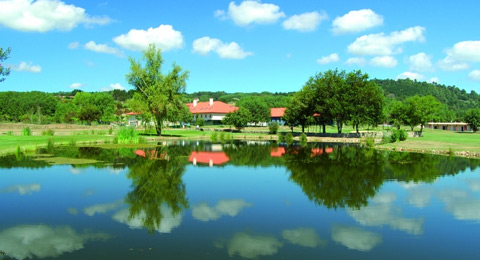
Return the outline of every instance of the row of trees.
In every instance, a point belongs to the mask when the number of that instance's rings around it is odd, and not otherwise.
[[[343,125],[349,122],[358,130],[359,125],[366,125],[375,126],[382,122],[382,116],[384,104],[384,95],[382,89],[375,83],[369,80],[367,74],[364,74],[360,71],[347,72],[336,70],[330,70],[324,73],[319,73],[309,78],[302,89],[295,94],[287,106],[284,117],[287,124],[292,127],[300,125],[303,133],[306,126],[310,124],[318,124],[323,126],[323,132],[326,133],[325,125],[336,122],[338,133],[341,133]]]

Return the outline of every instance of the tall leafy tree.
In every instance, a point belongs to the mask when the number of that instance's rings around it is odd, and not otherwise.
[[[9,55],[11,51],[10,47],[5,50],[2,50],[4,49],[0,47],[0,82],[2,82],[5,80],[5,76],[8,76],[10,72],[10,68],[7,68],[2,65],[2,62],[9,58]]]
[[[464,118],[465,122],[470,124],[471,127],[474,132],[478,131],[478,127],[480,126],[480,109],[476,108],[477,109],[470,109],[466,111]]]
[[[230,125],[232,125],[239,131],[244,128],[247,124],[247,123],[251,122],[251,114],[249,110],[243,107],[240,107],[237,111],[231,112],[227,114],[223,120],[223,124]]]
[[[249,122],[257,124],[263,122],[269,122],[270,120],[270,109],[267,104],[262,98],[258,97],[246,97],[238,101],[237,104],[239,107],[243,107],[247,109],[250,113],[251,115],[251,121]]]
[[[164,75],[161,70],[162,69],[163,61],[160,50],[155,47],[155,45],[150,45],[143,53],[142,63],[130,57],[130,73],[126,74],[126,78],[129,84],[133,85],[137,89],[137,94],[133,97],[146,105],[143,107],[148,109],[148,111],[138,111],[141,112],[147,112],[153,115],[154,122],[157,135],[161,135],[163,121],[177,121],[183,115],[186,106],[182,101],[182,95],[185,91],[186,87],[186,81],[188,77],[188,72],[182,70],[180,66],[173,64],[171,71]]]
[[[420,132],[422,132],[425,125],[430,121],[434,121],[437,112],[441,107],[441,103],[434,97],[430,95],[421,97],[417,95],[406,99],[407,107],[407,117],[408,125],[411,127],[412,131],[415,126],[420,125]]]
[[[348,92],[351,96],[346,98],[353,101],[353,107],[351,107],[350,115],[352,123],[355,128],[357,133],[359,132],[359,125],[364,124],[373,126],[377,126],[382,121],[383,117],[384,95],[382,89],[374,82],[369,80],[368,74],[363,74],[360,70],[354,71],[347,74],[346,81],[348,88]]]
[[[314,95],[312,89],[310,85],[306,85],[298,92],[294,94],[286,108],[284,116],[284,119],[287,125],[291,127],[292,131],[294,126],[301,125],[303,133],[306,125],[313,120],[313,111],[312,104]]]

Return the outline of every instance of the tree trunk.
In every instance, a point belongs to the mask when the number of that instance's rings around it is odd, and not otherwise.
[[[356,129],[356,133],[359,134],[359,124],[357,124],[359,123],[355,124]]]
[[[326,124],[321,125],[323,126],[323,132],[325,135],[326,131]]]
[[[337,122],[337,126],[338,134],[341,134],[342,132],[342,127],[343,123],[339,122]]]
[[[423,124],[419,125],[421,126],[420,131],[421,134],[423,131],[424,124],[423,126]]]
[[[158,115],[155,115],[155,122],[156,120],[155,124],[156,134],[157,136],[161,136],[162,126],[162,117]]]
[[[305,125],[302,125],[302,133],[304,133]]]

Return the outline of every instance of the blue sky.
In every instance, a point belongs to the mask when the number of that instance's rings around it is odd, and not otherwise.
[[[114,1],[0,0],[0,48],[12,47],[11,57],[2,64],[13,68],[9,77],[0,84],[0,91],[69,91],[75,88],[90,91],[133,88],[125,80],[125,74],[129,72],[129,57],[140,59],[142,50],[150,43],[154,43],[163,50],[165,73],[174,62],[190,72],[186,92],[204,91],[255,92],[265,91],[276,92],[297,91],[315,73],[337,68],[349,71],[359,69],[369,74],[371,78],[407,78],[456,86],[462,89],[480,91],[480,26],[478,1],[471,0],[447,1],[365,1],[359,0],[341,1],[313,1],[309,0],[255,1],[186,0],[180,1]]]

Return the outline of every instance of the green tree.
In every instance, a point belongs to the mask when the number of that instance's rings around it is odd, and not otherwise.
[[[101,112],[98,108],[98,107],[92,104],[87,104],[83,106],[82,106],[79,111],[78,114],[79,119],[83,121],[85,121],[89,124],[94,121],[99,121],[101,118]]]
[[[477,131],[479,126],[480,126],[480,109],[476,108],[477,109],[468,109],[465,114],[464,119],[466,123],[469,123],[473,131],[475,132]]]
[[[314,95],[312,89],[310,85],[305,85],[301,90],[294,94],[286,108],[285,113],[283,118],[288,126],[290,126],[293,132],[293,127],[300,125],[302,128],[302,132],[304,132],[305,126],[309,123],[313,121],[313,111],[312,104]]]
[[[407,122],[407,109],[406,104],[400,101],[394,100],[387,104],[389,105],[386,107],[387,112],[387,116],[390,124],[394,126],[398,129],[400,129],[401,125],[406,124]]]
[[[223,124],[228,125],[232,125],[239,131],[240,131],[248,124],[246,123],[251,122],[251,115],[249,111],[245,108],[241,107],[236,111],[228,113],[222,121]]]
[[[250,123],[254,123],[256,124],[264,122],[269,122],[270,120],[270,109],[267,104],[262,98],[258,97],[245,97],[240,100],[237,102],[237,106],[246,108],[250,113],[251,115],[251,119]]]
[[[126,78],[129,84],[133,85],[136,89],[138,94],[133,97],[146,104],[147,111],[138,111],[143,113],[147,112],[153,115],[154,122],[157,135],[161,135],[163,121],[177,122],[183,113],[186,106],[182,101],[182,95],[185,91],[186,87],[186,81],[188,77],[188,72],[183,72],[180,66],[173,63],[172,70],[165,75],[161,72],[163,61],[160,50],[155,47],[155,45],[151,45],[143,53],[144,67],[141,63],[130,57],[130,73],[126,74]]]
[[[434,97],[430,95],[420,97],[417,95],[414,96],[406,99],[407,107],[407,117],[408,125],[413,129],[417,125],[421,126],[420,132],[422,132],[425,125],[430,121],[434,121],[437,112],[441,107],[441,103]]]
[[[2,65],[2,62],[9,58],[9,55],[12,49],[8,48],[4,51],[3,48],[0,47],[0,82],[2,82],[5,80],[5,76],[8,76],[10,72],[10,68],[7,68]]]
[[[384,95],[382,89],[374,82],[369,80],[368,74],[363,74],[359,69],[358,71],[354,71],[347,74],[346,81],[349,90],[348,92],[351,96],[346,98],[353,100],[354,107],[351,110],[350,116],[352,123],[355,128],[357,133],[359,133],[359,125],[362,124],[370,125],[375,127],[383,120]]]

